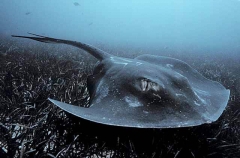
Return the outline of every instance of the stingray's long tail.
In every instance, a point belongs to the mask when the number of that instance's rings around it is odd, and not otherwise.
[[[12,37],[14,37],[25,38],[35,40],[40,42],[49,43],[60,43],[70,45],[77,47],[86,51],[98,59],[101,60],[111,57],[112,55],[109,54],[99,49],[87,44],[75,41],[65,40],[61,39],[57,39],[49,37],[39,35],[30,33],[28,34],[33,35],[36,37],[24,36],[12,35]]]

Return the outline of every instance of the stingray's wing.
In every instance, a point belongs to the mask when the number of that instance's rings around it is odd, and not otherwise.
[[[144,61],[153,64],[173,70],[179,73],[185,77],[187,78],[195,93],[202,101],[206,103],[206,106],[207,112],[203,114],[205,118],[207,118],[212,121],[214,121],[218,119],[222,113],[225,108],[226,108],[230,93],[231,92],[224,87],[224,86],[217,82],[213,81],[210,80],[201,75],[201,74],[191,67],[186,63],[180,60],[172,58],[145,54],[147,55],[142,55],[135,58],[135,59]],[[196,107],[196,110],[202,111],[199,109],[203,107],[200,107],[202,106]]]
[[[70,45],[77,47],[86,51],[98,59],[101,60],[105,59],[110,57],[111,55],[97,48],[87,44],[81,42],[66,40],[62,39],[58,39],[45,36],[43,36],[35,34],[30,33],[28,34],[33,35],[32,37],[28,36],[24,36],[12,35],[12,37],[25,38],[30,39],[41,42],[46,43],[58,43]]]
[[[144,112],[145,107],[139,108],[129,108],[126,103],[118,99],[112,102],[107,99],[100,103],[89,108],[86,108],[72,105],[55,100],[49,99],[51,102],[63,110],[74,115],[83,119],[102,124],[125,127],[144,128],[169,128],[188,127],[200,125],[207,122],[194,113],[190,113],[190,118],[180,114],[176,110],[176,113],[169,113],[167,114],[163,107],[157,107],[157,109],[150,110],[148,113]]]
[[[137,113],[133,111],[136,109],[126,107],[124,103],[119,100],[115,100],[117,101],[117,103],[109,102],[109,99],[106,100],[106,102],[101,102],[101,105],[95,105],[89,108],[86,108],[68,104],[66,103],[55,100],[49,98],[49,102],[50,101],[57,106],[63,110],[69,113],[86,120],[102,124],[110,125],[115,126],[129,127],[144,128],[170,128],[179,127],[173,122],[174,125],[169,124],[169,122],[159,122],[163,119],[159,119],[158,117],[162,118],[162,115],[158,115],[148,117],[148,118],[152,120],[148,122],[147,121],[141,122],[143,121],[139,121],[139,118],[142,118],[143,113]],[[198,124],[192,121],[186,121],[188,122],[187,126],[186,124],[177,124],[184,126],[182,127],[202,124],[201,119]]]
[[[99,123],[106,124],[107,124],[103,117],[106,116],[107,118],[109,111],[99,108],[94,107],[88,108],[86,108],[69,104],[55,100],[48,98],[48,100],[52,102],[52,103],[56,105],[63,110],[67,112],[83,119]]]

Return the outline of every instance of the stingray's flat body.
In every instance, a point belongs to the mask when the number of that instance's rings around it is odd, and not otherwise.
[[[114,56],[94,47],[80,42],[51,38],[32,34],[36,37],[22,36],[13,36],[16,37],[27,38],[47,43],[60,43],[72,45],[82,49],[86,51],[98,59],[100,61],[95,68],[93,74],[88,77],[88,82],[87,86],[90,94],[90,107],[86,108],[68,104],[51,99],[50,101],[62,109],[81,118],[91,121],[104,124],[117,126],[143,128],[171,128],[195,126],[216,121],[220,116],[226,107],[230,95],[230,91],[224,88],[220,83],[209,80],[204,77],[184,62],[177,59],[166,57],[150,55],[141,55],[134,59],[124,58]]]

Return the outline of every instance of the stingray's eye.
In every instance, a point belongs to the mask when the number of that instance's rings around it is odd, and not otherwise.
[[[141,91],[145,92],[150,90],[157,91],[161,88],[160,87],[157,83],[150,81],[152,80],[146,79],[145,78],[140,80],[140,85]]]

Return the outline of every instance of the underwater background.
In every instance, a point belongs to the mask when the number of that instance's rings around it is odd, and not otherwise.
[[[240,157],[240,45],[240,0],[234,0],[108,0],[9,0],[1,0],[0,5],[0,157],[149,157]],[[228,105],[222,116],[214,123],[195,127],[174,129],[139,129],[112,127],[89,122],[63,112],[46,100],[49,97],[81,106],[87,106],[89,96],[86,87],[86,77],[92,73],[96,60],[91,56],[83,51],[70,46],[45,44],[23,39],[13,39],[10,35],[27,35],[28,32],[58,38],[84,42],[100,48],[105,51],[118,56],[133,58],[141,54],[152,54],[172,57],[180,59],[186,62],[207,78],[219,82],[231,92]]]

